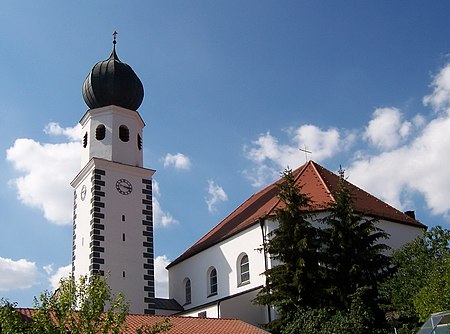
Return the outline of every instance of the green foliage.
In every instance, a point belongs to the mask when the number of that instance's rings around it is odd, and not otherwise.
[[[311,217],[310,198],[301,193],[301,188],[295,184],[295,178],[291,170],[286,170],[283,174],[283,182],[278,185],[279,199],[285,206],[276,210],[275,218],[279,225],[269,236],[270,241],[265,246],[272,258],[280,263],[265,272],[267,283],[256,299],[257,304],[271,305],[277,308],[278,314],[281,319],[287,318],[288,314],[295,312],[298,308],[307,307],[316,307],[322,301],[318,278],[322,270],[319,265],[318,250],[320,246],[317,231],[307,219]]]
[[[413,302],[420,320],[422,322],[429,318],[431,314],[446,310],[450,310],[450,254],[441,258],[440,263],[435,263],[428,274],[426,283],[417,293],[413,298]]]
[[[378,304],[378,283],[387,276],[390,258],[383,254],[389,248],[381,242],[389,236],[375,225],[376,221],[354,212],[352,196],[344,177],[344,172],[340,170],[340,181],[327,217],[321,220],[322,228],[316,227],[311,223],[314,219],[311,199],[306,195],[301,193],[301,187],[295,184],[295,178],[291,170],[286,170],[283,174],[283,182],[279,184],[279,199],[285,205],[276,211],[275,219],[278,223],[278,228],[274,230],[265,246],[272,258],[280,263],[265,272],[267,283],[256,299],[257,303],[276,307],[278,318],[270,323],[267,328],[275,333],[375,333],[377,329],[381,330],[387,324]]]
[[[395,316],[399,334],[416,333],[424,319],[428,318],[431,313],[444,310],[450,308],[449,295],[449,281],[450,231],[436,226],[394,253],[392,263],[396,269],[395,273],[381,286],[383,296],[387,301],[384,308]]]
[[[328,307],[311,309],[313,308],[302,309],[297,312],[293,318],[282,330],[282,334],[296,334],[300,333],[305,334],[325,333],[330,334],[358,334],[373,333],[377,332],[373,328],[374,316],[366,306],[364,300],[371,287],[360,287],[353,295],[349,296],[351,301],[349,309],[345,310],[338,310]]]
[[[128,305],[125,301],[123,296],[114,297],[104,277],[95,274],[89,278],[82,276],[77,283],[73,277],[60,280],[60,288],[53,294],[47,291],[43,292],[35,301],[35,312],[32,319],[25,319],[14,309],[16,305],[2,299],[0,306],[0,321],[2,333],[66,334],[69,329],[71,334],[121,334],[125,328],[125,320],[128,310]]]
[[[16,304],[12,303],[2,297],[0,300],[0,332],[3,334],[15,334],[30,333],[30,323],[27,321],[15,310]]]
[[[321,230],[323,243],[323,264],[326,268],[328,306],[343,310],[349,309],[352,302],[351,296],[361,287],[366,286],[366,306],[374,312],[377,308],[377,285],[387,276],[390,259],[384,253],[390,248],[381,242],[389,236],[381,229],[375,226],[376,220],[367,218],[361,214],[354,212],[352,195],[345,180],[344,171],[340,169],[339,187],[337,191],[333,193],[334,201],[329,203],[330,213],[321,221],[325,227]]]

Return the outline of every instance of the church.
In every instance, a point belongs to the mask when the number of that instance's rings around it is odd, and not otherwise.
[[[118,59],[115,38],[110,58],[96,63],[84,82],[82,90],[84,100],[89,108],[80,121],[83,133],[80,171],[71,183],[74,190],[72,264],[72,272],[75,277],[97,273],[108,276],[108,283],[114,292],[122,292],[130,302],[130,313],[137,314],[178,315],[205,318],[236,318],[255,325],[269,322],[275,317],[274,309],[255,305],[251,302],[265,283],[263,272],[274,265],[273,259],[261,247],[278,224],[273,219],[275,209],[281,205],[277,197],[277,181],[256,193],[243,203],[216,226],[166,267],[169,274],[169,299],[156,298],[154,286],[153,220],[152,201],[152,178],[155,171],[143,166],[144,122],[138,111],[143,99],[144,91],[141,81],[130,66]],[[412,211],[403,213],[348,182],[354,199],[355,211],[371,218],[376,218],[378,226],[391,235],[387,243],[392,249],[397,249],[422,233],[426,226],[416,220]],[[316,218],[325,217],[338,185],[339,177],[312,160],[294,170],[296,181],[314,202]]]

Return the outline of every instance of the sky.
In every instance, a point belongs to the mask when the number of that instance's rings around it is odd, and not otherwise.
[[[310,159],[335,172],[342,166],[350,181],[400,210],[415,210],[417,219],[429,226],[440,225],[450,227],[450,1],[368,1],[364,0],[322,1],[211,0],[203,1],[50,1],[1,0],[0,5],[0,186],[0,295],[25,307],[33,307],[33,298],[46,289],[53,290],[61,276],[67,275],[71,262],[73,192],[70,183],[80,169],[81,136],[78,122],[87,109],[81,94],[82,83],[96,62],[107,59],[112,49],[112,32],[117,31],[117,55],[134,69],[144,85],[145,97],[138,111],[146,124],[144,131],[144,167],[155,169],[154,184],[156,295],[167,297],[167,265],[253,194],[276,179],[286,167],[296,168]]]

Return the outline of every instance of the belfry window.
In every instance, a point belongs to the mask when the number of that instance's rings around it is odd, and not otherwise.
[[[137,146],[140,151],[142,148],[142,138],[139,133],[138,135],[137,133]]]
[[[96,139],[99,140],[103,140],[105,138],[106,130],[105,126],[102,124],[101,124],[97,126],[96,131]]]
[[[86,148],[87,144],[88,136],[87,132],[86,132],[83,137],[83,148]]]
[[[119,128],[119,136],[120,140],[124,142],[128,142],[129,140],[129,130],[127,126],[123,125],[122,124]]]

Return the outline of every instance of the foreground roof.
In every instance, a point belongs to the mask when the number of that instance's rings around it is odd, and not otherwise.
[[[129,314],[126,318],[126,323],[127,327],[124,334],[135,334],[137,329],[145,324],[150,326],[156,323],[161,322],[167,319],[172,326],[170,330],[164,332],[162,333],[175,334],[252,334],[268,334],[268,332],[237,319],[222,319],[170,316],[145,315]],[[26,318],[31,319],[35,309],[23,308],[18,308],[17,311],[21,313]]]
[[[257,223],[262,218],[267,218],[274,215],[275,209],[283,207],[283,203],[277,198],[278,190],[277,184],[283,180],[280,179],[253,195],[203,237],[180,256],[167,266],[168,268],[236,234]],[[339,176],[326,169],[313,161],[310,161],[293,171],[296,180],[296,184],[302,186],[302,193],[309,195],[313,203],[313,209],[318,212],[329,210],[330,202],[334,202],[333,194],[337,191],[339,184]],[[355,211],[375,218],[425,229],[427,227],[408,215],[396,209],[349,182],[345,181],[352,194]]]

